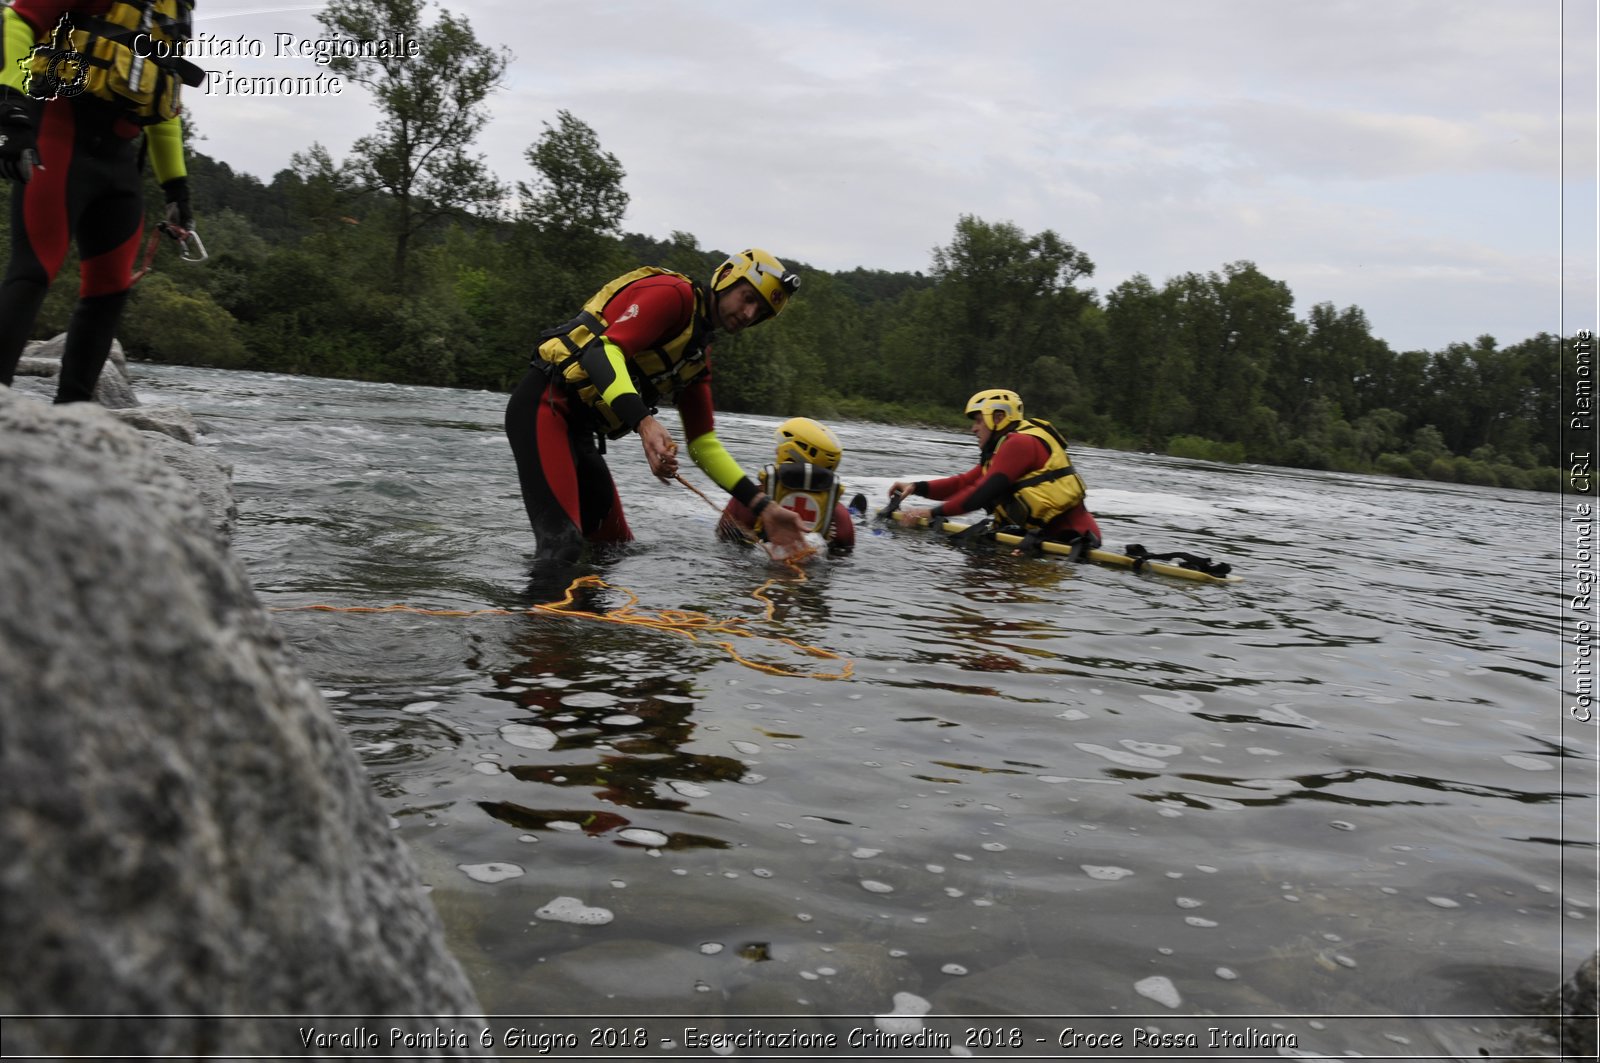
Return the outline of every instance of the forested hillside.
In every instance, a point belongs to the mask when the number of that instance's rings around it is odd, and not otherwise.
[[[1315,302],[1297,314],[1295,293],[1245,260],[1158,280],[1140,275],[1098,293],[1091,254],[1052,230],[1029,234],[1007,221],[964,215],[950,220],[950,241],[930,250],[927,272],[822,271],[805,262],[805,248],[768,247],[805,278],[800,294],[780,321],[716,343],[716,393],[720,408],[753,412],[962,424],[961,405],[978,386],[1021,391],[1031,414],[1056,420],[1076,441],[1198,457],[1554,490],[1560,486],[1559,338],[1545,333],[1505,346],[1484,335],[1434,351],[1396,351],[1372,334],[1362,309]],[[450,61],[426,64],[344,59],[345,73],[375,91],[375,126],[342,162],[312,143],[267,182],[236,171],[192,141],[189,165],[198,225],[212,258],[202,266],[181,263],[169,245],[136,288],[121,335],[131,355],[166,362],[498,390],[508,390],[522,373],[540,331],[567,319],[600,284],[638,264],[658,264],[704,279],[730,248],[702,248],[692,233],[647,236],[622,232],[627,173],[584,122],[564,110],[525,153],[528,169],[507,182],[487,171],[470,146],[508,56],[485,49],[446,14]],[[451,113],[407,112],[427,91],[379,91],[387,84],[479,70],[483,84],[455,87]],[[44,337],[64,328],[75,287],[64,279],[53,291],[35,332]],[[331,29],[372,34],[337,18],[382,15],[385,0],[343,0],[322,16]]]

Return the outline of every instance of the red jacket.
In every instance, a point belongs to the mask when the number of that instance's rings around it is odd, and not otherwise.
[[[1013,484],[1035,470],[1042,468],[1049,459],[1049,448],[1035,436],[1012,432],[1001,439],[986,469],[982,463],[960,474],[928,482],[921,494],[935,500],[943,500],[937,512],[947,515],[958,515],[978,509],[991,509],[1011,494]],[[1082,503],[1057,516],[1043,531],[1042,538],[1070,540],[1084,534],[1093,534],[1097,544],[1102,540],[1097,521]]]

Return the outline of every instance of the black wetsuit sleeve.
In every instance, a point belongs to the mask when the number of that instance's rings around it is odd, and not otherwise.
[[[1014,493],[1013,481],[1003,473],[991,472],[974,487],[962,501],[962,512],[991,509]]]

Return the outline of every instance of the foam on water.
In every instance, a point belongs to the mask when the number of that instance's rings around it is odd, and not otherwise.
[[[1141,979],[1134,984],[1134,989],[1138,994],[1172,1009],[1180,1008],[1182,999],[1177,989],[1169,978],[1157,975]]]
[[[558,740],[558,736],[549,729],[535,725],[514,723],[500,726],[499,731],[502,739],[509,744],[523,748],[538,750],[548,750],[553,748]]]
[[[903,1035],[915,1034],[923,1029],[924,1023],[922,1017],[928,1014],[932,1005],[925,999],[912,993],[902,991],[894,993],[892,1010],[886,1014],[875,1017],[875,1024],[883,1033]]]
[[[617,704],[619,699],[614,695],[599,691],[581,691],[562,697],[561,703],[570,707],[587,708],[603,708]]]
[[[606,908],[586,906],[580,899],[569,896],[558,896],[534,912],[535,916],[541,920],[587,926],[596,926],[608,924],[613,920],[614,914]]]
[[[521,866],[512,863],[493,862],[481,864],[457,864],[458,869],[475,881],[492,884],[524,875],[525,871]]]

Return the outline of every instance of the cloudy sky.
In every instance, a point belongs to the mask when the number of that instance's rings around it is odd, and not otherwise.
[[[507,46],[514,58],[479,148],[501,181],[532,178],[522,153],[563,108],[590,125],[627,171],[625,229],[662,238],[679,229],[722,251],[755,244],[824,269],[928,270],[932,247],[948,243],[960,214],[1058,232],[1096,263],[1089,285],[1103,293],[1138,272],[1156,282],[1246,259],[1292,288],[1301,317],[1317,302],[1359,306],[1395,349],[1434,349],[1489,333],[1504,343],[1596,325],[1596,15],[1593,0],[1356,0],[805,0],[791,4],[737,5],[690,0],[451,0],[481,40]],[[211,155],[265,181],[315,141],[341,159],[376,118],[364,92],[267,98],[232,91],[222,78],[185,98]],[[323,5],[214,0],[199,7],[198,30],[259,43],[262,57],[196,56],[202,66],[233,77],[309,76],[323,70],[306,57],[274,57],[280,33],[298,40],[326,35],[314,17]]]

